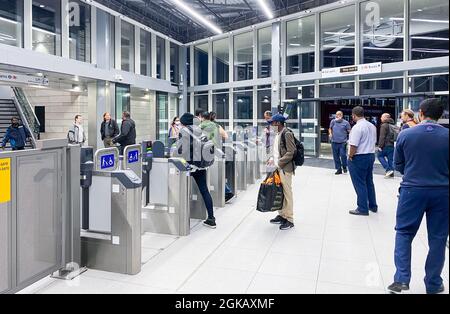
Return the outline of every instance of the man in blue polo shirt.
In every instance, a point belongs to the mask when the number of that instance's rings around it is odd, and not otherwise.
[[[363,107],[358,106],[353,108],[352,113],[352,117],[356,124],[351,130],[348,142],[350,146],[348,165],[352,182],[357,195],[357,208],[348,212],[353,215],[368,216],[370,211],[377,212],[378,208],[373,180],[373,167],[375,160],[375,149],[377,133],[376,127],[365,119]]]
[[[343,112],[339,110],[336,114],[336,118],[331,121],[329,129],[329,136],[331,140],[332,149],[333,153],[333,158],[335,163],[336,175],[342,174],[342,172],[347,173],[347,144],[348,136],[351,130],[350,123],[343,118]]]
[[[414,128],[407,129],[401,132],[398,138],[395,153],[395,167],[403,176],[397,210],[396,222],[395,261],[396,271],[393,283],[387,289],[392,293],[400,293],[404,290],[408,290],[411,276],[411,244],[420,226],[424,215],[426,214],[429,250],[425,266],[426,275],[424,279],[427,293],[432,294],[440,293],[444,291],[443,281],[441,275],[444,266],[446,245],[449,232],[449,130],[437,124],[444,111],[444,106],[439,99],[428,99],[421,103],[419,113],[420,124]]]

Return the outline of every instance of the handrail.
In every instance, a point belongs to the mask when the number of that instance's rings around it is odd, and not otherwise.
[[[16,107],[18,111],[22,121],[27,128],[29,129],[32,136],[32,141],[33,147],[36,147],[36,141],[40,139],[40,123],[34,112],[34,111],[30,103],[22,89],[17,87],[12,87],[15,97],[15,101]]]

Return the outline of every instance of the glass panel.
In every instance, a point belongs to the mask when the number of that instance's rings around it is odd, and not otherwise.
[[[194,59],[195,57],[194,64],[195,68],[194,75],[195,76],[194,85],[207,85],[208,83],[208,43],[206,43],[194,47]]]
[[[287,75],[292,74],[297,74],[301,73],[314,72],[315,57],[315,16],[310,16],[301,19],[287,22]]]
[[[403,94],[403,79],[389,79],[385,80],[381,80],[365,81],[360,83],[360,91],[361,95],[366,95],[389,94]]]
[[[446,0],[410,0],[410,11],[411,19],[410,23],[411,43],[411,54],[413,60],[420,59],[448,56],[449,54],[448,44],[449,36],[449,2]]]
[[[448,91],[449,87],[448,83],[449,75],[440,75],[436,76],[427,76],[415,77],[411,78],[411,84],[410,82],[412,92],[417,93],[423,92],[424,93],[429,92],[444,91]]]
[[[134,52],[134,38],[135,34],[133,25],[122,20],[121,23],[121,68],[123,71],[134,72],[134,63],[135,59]]]
[[[314,86],[300,86],[296,87],[292,87],[286,88],[286,100],[299,99],[315,98],[314,97]]]
[[[229,81],[229,39],[224,39],[213,42],[213,83],[224,83]]]
[[[72,0],[69,4],[69,54],[71,59],[73,59],[85,62],[90,62],[91,58],[91,10],[89,5],[78,0],[76,1]]]
[[[221,93],[213,94],[213,111],[217,114],[216,118],[216,122],[220,124],[224,129],[228,129],[229,127],[229,94],[228,90],[225,92]]]
[[[187,86],[191,86],[191,66],[190,68],[191,61],[191,56],[190,49],[188,46],[187,51],[187,60],[186,65],[187,69],[186,73],[187,77],[186,76],[185,81],[187,81]]]
[[[4,44],[19,47],[23,47],[23,0],[0,0],[0,44]]]
[[[267,123],[264,119],[264,113],[267,111],[271,111],[272,107],[271,106],[271,89],[265,89],[263,90],[258,90],[257,95],[257,111],[258,123],[258,127],[266,127]]]
[[[272,38],[272,30],[271,26],[266,28],[260,29],[258,31],[258,78],[265,78],[271,76],[271,72],[272,62],[271,63],[272,55],[272,46],[271,42]]]
[[[321,68],[331,68],[351,65],[355,64],[354,55],[355,57],[355,10],[354,6],[349,6],[320,14],[321,40]]]
[[[318,103],[313,101],[309,102],[300,102],[297,113],[299,117],[299,124],[298,122],[299,133],[301,134],[300,138],[304,145],[305,150],[305,154],[314,156],[318,155],[317,149],[319,136],[318,117],[317,109]]]
[[[234,107],[234,127],[239,126],[245,127],[253,125],[253,90],[247,90],[249,91],[242,90],[244,91],[235,91],[233,99]]]
[[[204,111],[208,111],[209,107],[208,106],[208,94],[197,94],[195,95],[194,96],[194,111],[195,113],[198,109],[202,109]]]
[[[253,79],[253,32],[236,35],[234,38],[234,77],[235,81],[248,80]]]
[[[109,27],[108,42],[110,50],[110,68],[113,69],[115,68],[115,16],[111,15],[109,17]]]
[[[140,74],[146,76],[151,76],[151,33],[145,31],[141,29],[140,32]]]
[[[170,74],[170,78],[171,82],[175,84],[179,84],[179,46],[173,43],[170,43]]]
[[[350,96],[354,96],[354,82],[348,82],[346,83],[342,83],[323,85],[320,86],[320,97],[331,97]]]
[[[34,51],[61,56],[61,6],[60,1],[48,0],[33,0],[32,13],[33,28],[32,35],[32,46]]]
[[[17,282],[21,284],[39,274],[57,266],[61,258],[61,250],[59,242],[61,241],[61,209],[58,205],[61,189],[59,184],[58,157],[57,153],[53,152],[36,156],[19,157],[17,161],[17,195],[23,196],[17,198],[17,262]]]
[[[165,42],[164,38],[156,37],[157,61],[157,78],[165,80],[166,78],[166,65],[165,46]]]
[[[362,47],[361,52],[361,57],[362,63],[366,63],[381,62],[386,63],[403,61],[404,20],[404,5],[403,1],[382,0],[372,0],[360,4],[361,22],[360,28],[362,37],[361,42]]]
[[[116,120],[120,125],[122,121],[122,114],[125,110],[126,111],[130,112],[130,88],[128,85],[124,85],[116,84],[116,105],[115,110]]]
[[[168,130],[169,126],[168,113],[169,108],[168,107],[168,95],[167,93],[163,93],[157,92],[156,96],[157,100],[157,139],[167,145],[168,139]]]

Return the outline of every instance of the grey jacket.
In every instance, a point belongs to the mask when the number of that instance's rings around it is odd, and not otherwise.
[[[70,144],[84,144],[86,141],[86,137],[83,129],[82,135],[82,139],[79,135],[79,126],[75,124],[73,124],[73,126],[69,129],[68,134],[68,140]]]
[[[279,157],[278,164],[279,168],[284,171],[292,174],[295,170],[295,166],[293,160],[296,149],[295,141],[294,138],[294,134],[289,129],[285,127],[280,134],[279,153],[280,159]],[[283,136],[285,139],[285,146],[283,140]],[[273,148],[276,149],[278,148]]]

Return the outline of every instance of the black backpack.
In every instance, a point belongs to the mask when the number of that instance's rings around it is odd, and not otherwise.
[[[291,132],[293,135],[295,143],[296,149],[294,153],[293,162],[295,166],[301,166],[304,164],[305,156],[304,151],[304,147],[303,143],[298,140],[290,129],[287,129],[286,133],[287,132]],[[281,139],[282,142],[285,148],[287,147],[286,144],[285,133],[283,133]]]
[[[183,155],[189,164],[193,165],[199,168],[206,168],[211,167],[214,163],[215,157],[214,159],[215,147],[213,141],[208,139],[208,136],[202,132],[199,134],[195,134],[193,127],[187,127],[188,131],[190,149],[189,156],[184,156],[182,144],[178,149],[179,154]],[[208,158],[205,158],[205,155],[208,155]],[[195,128],[198,130],[200,128]],[[180,132],[180,137],[182,134]]]

